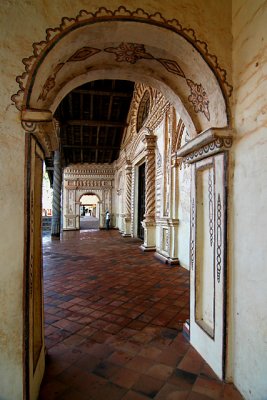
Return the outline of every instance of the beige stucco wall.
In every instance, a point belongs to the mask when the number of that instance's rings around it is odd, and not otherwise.
[[[210,52],[217,55],[220,65],[228,70],[230,75],[229,68],[231,64],[231,32],[229,22],[231,18],[231,0],[216,1],[212,0],[167,0],[163,2],[156,0],[129,0],[125,1],[117,0],[104,0],[100,2],[97,0],[76,0],[75,2],[67,0],[31,0],[26,2],[22,0],[11,0],[6,1],[0,12],[1,18],[1,34],[4,40],[4,50],[9,60],[12,60],[12,66],[17,73],[21,73],[21,69],[17,62],[31,54],[31,43],[43,40],[45,35],[45,30],[49,27],[59,26],[62,17],[75,17],[82,8],[88,11],[95,11],[101,6],[111,9],[116,9],[121,5],[134,10],[139,7],[152,14],[157,11],[161,12],[164,17],[168,19],[177,18],[184,28],[190,28],[194,29],[198,38],[208,43]],[[23,38],[20,32],[23,26]],[[11,43],[16,43],[16,45],[11,45]]]
[[[19,58],[11,56],[15,46],[11,43],[14,38],[9,19],[8,21],[2,14],[0,24],[1,46],[0,57],[1,73],[0,120],[0,212],[1,225],[0,256],[0,376],[0,398],[20,400],[22,396],[23,384],[23,371],[22,367],[23,357],[23,304],[23,251],[24,229],[24,134],[21,127],[17,110],[11,105],[10,94],[18,89],[14,79],[17,72]],[[9,3],[5,7],[1,7],[1,14],[6,11],[14,9]],[[10,55],[10,64],[5,63]],[[18,52],[21,50],[18,45]]]
[[[233,216],[231,233],[232,237],[231,277],[233,286],[233,296],[231,300],[232,312],[232,339],[233,380],[246,399],[266,399],[267,383],[266,377],[267,365],[267,294],[266,286],[267,278],[266,258],[267,246],[266,228],[267,224],[267,138],[266,134],[267,116],[267,2],[263,0],[257,0],[251,1],[233,0],[233,52],[234,102],[233,107],[234,125],[237,137],[234,149],[234,158],[235,168],[233,180]]]
[[[24,229],[24,135],[17,120],[18,114],[10,105],[10,81],[1,82],[0,111],[0,206],[1,229],[0,252],[0,389],[0,398],[18,400],[22,398],[22,386],[23,380],[22,359],[23,308],[22,304],[23,294],[23,251]],[[4,61],[0,61],[1,66]]]

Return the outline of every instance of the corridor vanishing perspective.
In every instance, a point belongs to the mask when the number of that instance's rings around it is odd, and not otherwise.
[[[80,232],[65,232],[62,241],[45,240],[44,248],[45,331],[47,351],[47,366],[40,394],[39,400],[121,400],[142,400],[154,398],[158,400],[213,399],[237,400],[242,398],[232,385],[222,383],[184,337],[182,333],[183,324],[189,316],[189,272],[177,266],[171,267],[161,263],[150,253],[139,252],[140,240],[131,238],[122,238],[116,230],[104,231],[93,230]]]
[[[1,8],[0,163],[0,210],[3,235],[0,245],[0,400],[89,400],[113,400],[240,399],[239,393],[247,400],[266,400],[267,386],[267,286],[267,234],[267,139],[267,67],[267,0],[167,0],[105,0],[101,2],[90,0],[7,0]],[[42,226],[49,226],[49,234],[42,243]],[[50,203],[43,201],[44,193],[51,194]]]

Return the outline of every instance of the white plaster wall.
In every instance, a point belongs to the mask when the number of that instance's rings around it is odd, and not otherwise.
[[[179,186],[179,198],[178,217],[179,221],[178,232],[178,258],[181,266],[189,270],[189,262],[190,264],[189,255],[190,233],[190,196],[191,174],[191,167],[182,167],[179,171],[179,180],[178,178]]]
[[[231,299],[231,338],[233,369],[232,373],[234,382],[246,399],[264,400],[267,395],[267,381],[266,377],[267,365],[267,270],[266,266],[267,252],[267,138],[266,134],[267,116],[267,2],[263,0],[257,0],[251,1],[233,0],[233,56],[234,96],[233,109],[234,125],[236,132],[236,144],[234,148],[234,156],[235,170],[233,178],[232,234],[231,259],[231,275],[233,295]]]

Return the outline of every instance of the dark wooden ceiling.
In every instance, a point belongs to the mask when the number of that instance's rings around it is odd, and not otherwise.
[[[62,157],[63,165],[66,166],[72,163],[111,163],[118,158],[122,139],[132,98],[134,86],[134,82],[119,80],[98,80],[83,85],[76,88],[65,97],[58,107],[55,113],[55,117],[60,123],[61,128],[60,133]]]

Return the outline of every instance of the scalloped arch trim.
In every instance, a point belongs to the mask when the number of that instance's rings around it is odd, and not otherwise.
[[[233,88],[231,84],[227,81],[227,74],[226,70],[220,67],[217,57],[209,52],[207,43],[198,39],[194,30],[190,28],[183,28],[178,19],[165,19],[160,12],[150,14],[140,8],[132,11],[123,6],[121,6],[114,10],[107,9],[106,7],[101,7],[95,12],[89,12],[85,10],[81,10],[75,18],[62,17],[59,27],[46,29],[46,39],[37,43],[33,43],[33,55],[22,60],[26,70],[20,75],[15,78],[19,85],[19,89],[17,93],[12,95],[11,99],[15,104],[19,111],[26,107],[27,99],[30,94],[31,81],[34,77],[39,64],[45,56],[60,38],[64,36],[70,31],[86,24],[114,20],[140,21],[159,26],[172,30],[182,36],[194,46],[214,72],[217,79],[226,98],[231,96]]]

